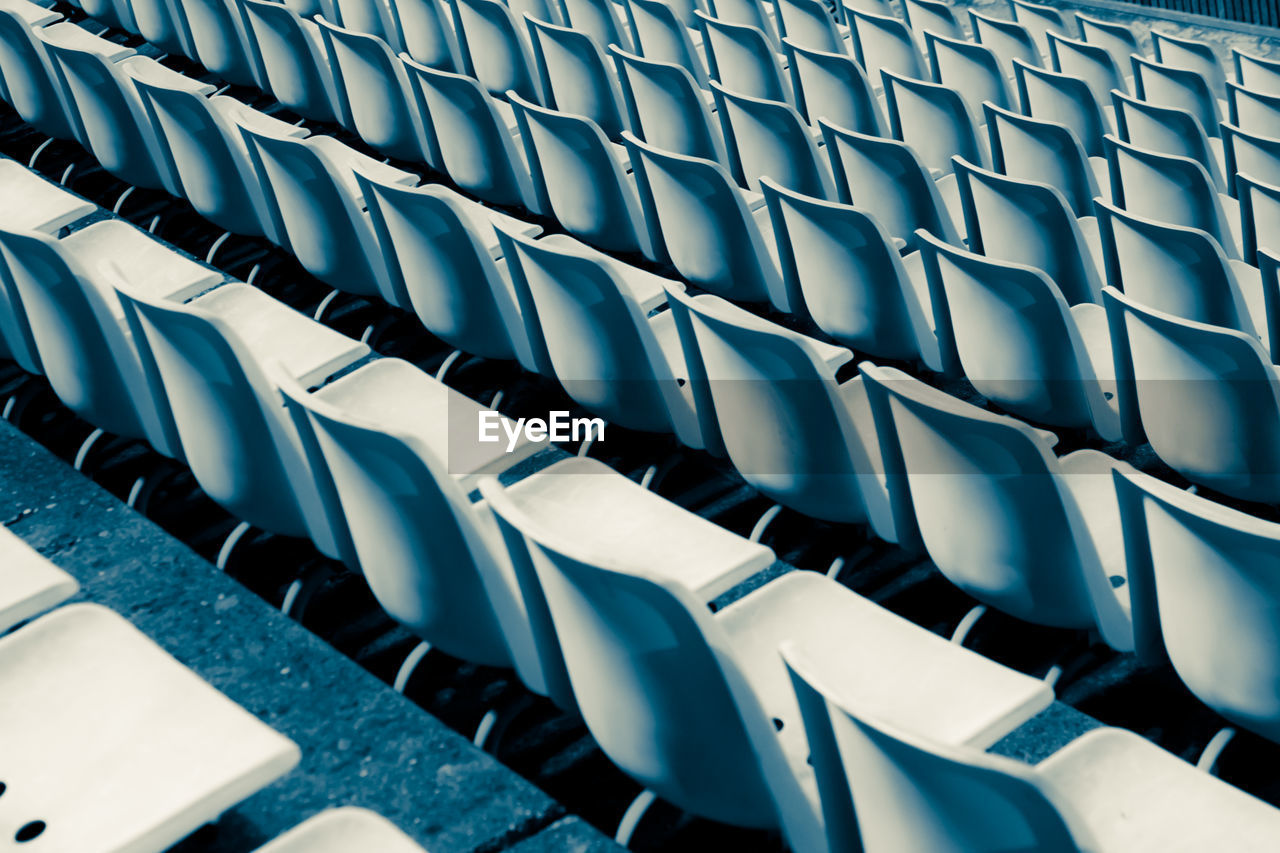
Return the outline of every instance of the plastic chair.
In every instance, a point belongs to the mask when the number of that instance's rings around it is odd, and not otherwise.
[[[1232,176],[1247,175],[1256,180],[1273,185],[1280,184],[1280,140],[1248,132],[1226,122],[1222,124],[1225,173]],[[1236,188],[1233,180],[1229,186],[1233,194]]]
[[[837,384],[836,370],[853,357],[849,350],[824,344],[757,317],[715,296],[691,296],[669,287],[669,298],[688,308],[700,355],[709,378],[710,394],[729,460],[747,483],[769,499],[810,517],[841,523],[869,522],[876,535],[888,542],[901,542],[889,486],[880,478],[879,447],[861,380]]]
[[[880,74],[887,71],[909,78],[923,80],[929,76],[923,57],[910,28],[897,17],[870,13],[856,8],[848,8],[853,56],[867,73],[878,90],[883,87]]]
[[[364,172],[387,180],[411,185],[417,177],[369,159],[329,137],[313,137],[303,140],[275,134],[265,128],[240,125],[249,148],[250,159],[274,209],[280,213],[279,232],[285,237],[285,247],[309,273],[332,287],[360,296],[380,295],[390,301],[385,262],[376,245],[355,184],[354,172]]]
[[[1009,0],[1014,20],[1025,27],[1032,38],[1041,55],[1049,55],[1049,36],[1054,35],[1072,35],[1075,31],[1067,22],[1063,12],[1052,6],[1033,3],[1022,0]]]
[[[1074,429],[1090,429],[1107,442],[1121,438],[1110,343],[1105,310],[1096,303],[1081,303],[1069,308],[1058,285],[1041,270],[1025,265],[996,260],[953,247],[925,233],[924,269],[928,273],[938,325],[938,338],[963,373],[978,392],[1001,409],[1035,423]]]
[[[1278,630],[1272,604],[1277,595],[1276,567],[1280,532],[1277,525],[1195,495],[1136,471],[1114,474],[1129,561],[1135,584],[1147,585],[1157,613],[1152,628],[1176,673],[1198,699],[1231,721],[1274,741],[1280,740],[1280,698],[1276,690],[1275,662],[1270,653]],[[1242,654],[1254,662],[1248,666],[1238,665]]]
[[[1206,232],[1188,227],[1157,222],[1121,209],[1099,199],[1096,204],[1108,283],[1146,307],[1190,320],[1238,330],[1267,341],[1269,330],[1268,311],[1258,270],[1238,260],[1228,260],[1218,241]]]
[[[195,43],[183,4],[171,3],[166,0],[129,0],[128,5],[132,12],[137,32],[148,42],[169,53],[178,53],[185,56],[195,56]]]
[[[394,19],[393,6],[383,0],[331,0],[335,24],[348,31],[368,35],[386,42],[394,53],[404,50],[398,27]]]
[[[785,38],[783,43],[793,90],[799,107],[811,125],[816,127],[821,118],[833,125],[864,134],[880,135],[888,132],[888,125],[865,72],[850,56],[840,53],[827,53],[802,47]]]
[[[74,104],[74,118],[77,138],[107,171],[134,185],[150,189],[164,189],[172,194],[179,194],[176,177],[170,170],[130,75],[133,65],[154,66],[154,72],[198,94],[209,94],[214,88],[158,66],[154,60],[138,55],[117,61],[121,53],[118,46],[90,35],[72,24],[48,26],[36,31],[53,60],[68,103]]]
[[[908,79],[884,70],[886,108],[893,136],[911,146],[924,166],[940,176],[951,171],[951,157],[958,156],[975,163],[986,164],[990,159],[978,136],[975,119],[962,96],[954,90],[940,84]]]
[[[1249,90],[1228,82],[1228,102],[1230,123],[1248,131],[1271,138],[1280,137],[1280,94],[1274,95]]]
[[[1277,61],[1249,54],[1236,47],[1231,47],[1230,53],[1235,71],[1235,83],[1251,91],[1265,94],[1280,95],[1280,65]]]
[[[913,32],[923,37],[929,31],[948,39],[963,41],[966,37],[966,32],[955,11],[956,7],[940,0],[903,0],[902,10],[907,24]]]
[[[729,162],[718,121],[713,125],[708,104],[697,84],[686,68],[673,63],[653,61],[627,53],[614,46],[610,48],[618,73],[630,131],[637,137],[662,150],[717,162],[727,169]]]
[[[123,318],[112,280],[101,271],[108,264],[133,287],[161,299],[184,299],[221,282],[221,274],[184,258],[149,235],[119,220],[108,220],[91,225],[59,241],[35,231],[0,229],[0,248],[6,282],[19,296],[46,376],[59,399],[76,414],[103,431],[128,438],[146,439],[165,457],[183,459],[183,453],[168,401],[149,387],[133,335]]]
[[[1105,152],[1103,137],[1112,131],[1112,123],[1104,112],[1102,104],[1094,95],[1092,89],[1083,79],[1032,66],[1016,59],[1013,64],[1021,111],[1031,117],[1064,125],[1074,133],[1088,156],[1101,157]]]
[[[1223,178],[1222,155],[1220,139],[1208,137],[1194,116],[1184,110],[1147,103],[1113,91],[1112,96],[1115,107],[1117,132],[1122,140],[1145,150],[1193,159],[1205,168],[1219,192],[1226,192],[1226,183]]]
[[[1268,355],[1255,335],[1175,316],[1141,303],[1140,297],[1109,288],[1103,293],[1112,329],[1122,421],[1126,430],[1126,441],[1146,440],[1162,461],[1190,481],[1236,498],[1272,504],[1280,497],[1280,441],[1280,404],[1276,395],[1276,373]]]
[[[1143,54],[1138,39],[1131,25],[1103,20],[1088,16],[1077,10],[1074,15],[1084,41],[1104,47],[1112,56],[1118,68],[1124,69],[1129,66],[1131,54]]]
[[[699,11],[694,13],[699,21],[710,79],[721,83],[737,93],[766,100],[792,102],[794,97],[782,74],[775,49],[763,32],[752,26],[718,20]]]
[[[517,143],[517,134],[512,132],[513,118],[507,121],[499,110],[497,101],[472,77],[430,68],[406,59],[404,63],[437,129],[441,168],[459,187],[493,204],[523,207],[534,212],[542,212],[544,205],[533,182],[523,147]]]
[[[415,61],[434,68],[453,71],[462,71],[468,69],[468,58],[464,57],[458,34],[454,27],[454,7],[446,0],[399,0],[391,7],[404,45],[403,51]]]
[[[1027,28],[1018,22],[998,19],[977,12],[970,8],[968,12],[975,41],[990,49],[1000,60],[1006,76],[1013,77],[1013,60],[1021,60],[1029,65],[1038,67],[1043,65],[1041,53]]]
[[[598,44],[585,34],[565,27],[560,27],[527,17],[533,55],[548,106],[561,112],[583,116],[596,123],[609,138],[616,139],[627,126],[623,117],[623,103],[614,68],[609,68]]]
[[[534,182],[547,196],[547,214],[554,216],[569,233],[594,246],[615,252],[641,252],[652,260],[661,258],[661,246],[655,249],[645,222],[634,180],[626,171],[600,127],[588,119],[565,112],[550,110],[525,102],[513,93],[509,97],[520,123]]]
[[[11,629],[57,606],[75,594],[80,588],[78,582],[70,575],[63,571],[5,527],[0,533],[0,556],[6,567],[5,587],[0,592],[0,632],[8,633]]]
[[[929,63],[933,71],[933,81],[959,92],[974,115],[981,115],[984,103],[989,102],[1006,109],[1011,103],[1008,82],[994,53],[986,47],[968,41],[948,39],[931,32],[924,32],[924,39]]]
[[[1185,68],[1166,65],[1136,55],[1131,57],[1134,70],[1135,94],[1138,99],[1157,105],[1177,108],[1188,112],[1198,120],[1202,129],[1208,136],[1217,138],[1220,134],[1219,125],[1222,111],[1209,83],[1200,72]]]
[[[316,19],[334,75],[337,95],[342,104],[341,114],[350,121],[348,127],[370,146],[390,156],[404,160],[422,162],[437,168],[442,161],[434,111],[421,109],[409,72],[384,41],[375,37],[337,27],[318,15]]]
[[[1263,251],[1280,256],[1280,209],[1280,187],[1254,180],[1248,174],[1239,174],[1236,181],[1241,220],[1242,257],[1245,263],[1260,267],[1264,267],[1264,261],[1258,252]]]
[[[1117,206],[1132,214],[1156,221],[1198,229],[1209,233],[1224,250],[1228,258],[1240,259],[1239,205],[1227,195],[1218,193],[1209,175],[1199,163],[1189,158],[1154,152],[1108,137],[1108,158],[1111,183],[1111,197]]]
[[[1022,849],[1061,853],[1083,849],[1118,853],[1151,844],[1157,849],[1214,844],[1222,836],[1233,849],[1264,852],[1280,818],[1275,808],[1202,771],[1128,730],[1106,727],[1095,728],[1035,766],[972,749],[953,747],[872,717],[851,691],[827,685],[788,653],[787,659],[807,720],[827,712],[823,740],[832,745],[820,766],[829,766],[831,776],[844,778],[839,825],[858,827],[847,835],[869,853],[909,850],[975,850]],[[1159,793],[1142,783],[1160,779]]]
[[[1189,69],[1198,72],[1208,83],[1211,90],[1217,98],[1225,97],[1226,75],[1221,62],[1214,50],[1208,43],[1199,40],[1176,37],[1168,33],[1153,29],[1151,33],[1152,45],[1156,62],[1170,66]]]
[[[65,606],[0,639],[0,681],[6,700],[0,708],[0,731],[4,731],[8,819],[17,843],[66,850],[165,850],[289,772],[299,762],[299,747],[193,673],[121,616],[97,604],[79,603]],[[57,731],[55,739],[32,737],[41,732]],[[69,777],[81,780],[73,787],[64,783]]]
[[[520,308],[512,292],[506,267],[498,264],[503,255],[493,224],[504,221],[514,228],[516,222],[440,186],[407,186],[356,174],[377,241],[389,270],[394,305],[414,311],[427,330],[452,347],[487,358],[502,359],[517,358],[530,372],[548,372],[545,345],[535,351],[523,335]],[[522,233],[532,236],[542,231],[537,226],[525,225]]]
[[[760,231],[769,222],[763,208],[753,217],[738,189],[723,168],[714,162],[661,151],[627,133],[623,135],[631,154],[631,163],[651,232],[660,232],[674,267],[689,282],[725,298],[750,302],[769,302],[780,311],[791,310],[775,261],[769,256],[769,237]]]
[[[718,565],[772,557],[771,553],[610,475],[609,468],[590,460],[571,460],[552,469],[558,476],[540,477],[532,494],[522,493],[523,482],[504,492],[488,483],[481,490],[497,514],[523,538],[546,597],[585,723],[608,757],[649,792],[694,814],[736,825],[782,829],[795,849],[818,849],[822,830],[803,731],[776,647],[785,631],[796,631],[796,616],[807,611],[856,623],[864,616],[854,595],[818,575],[793,572],[758,589],[713,615],[706,608],[689,575],[706,573],[689,555],[709,555]],[[587,505],[605,487],[638,492],[628,503],[639,518],[624,525]],[[614,499],[610,508],[626,513],[628,504]]]
[[[177,179],[180,193],[200,215],[226,230],[266,237],[279,244],[282,236],[276,231],[276,213],[270,206],[254,171],[239,125],[253,125],[284,136],[303,137],[307,132],[251,109],[232,98],[217,96],[208,99],[184,86],[173,86],[167,74],[153,81],[148,73],[150,66],[136,66],[130,70],[150,122],[162,144],[166,162]]]
[[[616,44],[627,50],[634,50],[630,32],[623,24],[613,0],[556,0],[561,8],[564,27],[581,33],[602,49],[607,45]],[[527,21],[534,21],[538,20],[534,15],[527,15]]]
[[[1013,178],[1049,184],[1062,193],[1076,217],[1093,215],[1093,198],[1098,195],[1099,182],[1108,180],[1106,160],[1088,158],[1077,137],[1067,125],[1022,115],[987,104],[984,108],[994,171]]]
[[[957,157],[955,168],[970,250],[990,258],[1030,266],[1042,271],[1056,284],[1069,305],[1100,302],[1102,254],[1097,248],[1096,222],[1089,218],[1077,219],[1062,193],[1047,184],[1014,178],[978,168]]]
[[[0,71],[5,87],[5,98],[24,121],[50,136],[61,139],[76,138],[75,118],[69,111],[75,108],[55,75],[53,61],[43,41],[36,37],[34,30],[59,20],[60,16],[41,6],[21,0],[8,0],[0,9]],[[117,56],[128,56],[133,51],[120,47]]]
[[[262,58],[265,88],[284,106],[300,115],[317,121],[350,123],[350,119],[342,117],[342,105],[346,103],[345,95],[340,99],[335,88],[335,81],[319,28],[314,22],[303,18],[287,6],[274,0],[243,0],[253,39],[257,44]]]
[[[809,49],[831,53],[847,53],[844,36],[838,29],[826,4],[820,0],[775,0],[776,16],[775,20],[783,41],[789,40],[795,44]]]
[[[784,187],[818,198],[834,198],[836,193],[828,166],[819,157],[817,146],[809,128],[794,108],[785,103],[754,98],[728,91],[717,82],[712,82],[712,88],[734,172],[741,176],[743,186],[758,193],[761,177],[769,177]]]
[[[933,329],[933,306],[918,253],[902,258],[875,217],[852,206],[806,197],[766,179],[761,182],[771,219],[785,285],[793,305],[800,306],[822,331],[842,345],[883,358],[920,361],[933,371],[944,370]]]
[[[1087,82],[1099,104],[1107,103],[1110,98],[1109,92],[1114,89],[1129,93],[1131,88],[1124,74],[1109,51],[1102,46],[1072,39],[1055,33],[1048,33],[1049,56],[1054,71],[1082,79]]]
[[[689,27],[699,27],[697,19],[682,20],[671,5],[663,0],[627,0],[626,7],[629,21],[638,53],[651,62],[670,63],[681,67],[690,73],[698,86],[705,88],[707,81],[707,69],[703,60],[695,50]],[[611,46],[610,50],[618,49]]]
[[[469,64],[469,75],[475,77],[488,92],[501,97],[510,90],[531,101],[543,102],[528,42],[521,23],[511,8],[499,0],[449,0],[455,10],[456,27],[462,52]]]
[[[255,853],[343,853],[351,848],[376,849],[385,853],[426,853],[425,849],[417,844],[392,823],[377,813],[361,808],[348,806],[328,809],[312,817],[258,849]]]
[[[991,413],[928,386],[897,370],[863,363],[861,368],[883,453],[886,477],[903,481],[919,533],[930,558],[949,582],[981,602],[1030,623],[1055,627],[1100,630],[1105,641],[1118,651],[1134,648],[1124,560],[1112,487],[1107,476],[1114,468],[1128,466],[1098,451],[1084,449],[1057,458],[1050,449],[1055,438],[1014,418]],[[964,524],[956,524],[956,507],[965,507]]]
[[[252,37],[244,6],[234,0],[173,0],[175,8],[181,8],[185,19],[185,31],[189,33],[196,53],[192,58],[209,71],[226,81],[240,85],[260,87],[265,80],[262,60],[255,41]]]
[[[707,0],[705,14],[717,20],[732,24],[750,26],[760,30],[776,48],[780,42],[780,34],[765,6],[764,0]],[[697,27],[697,23],[691,23],[687,26]]]
[[[571,398],[588,411],[626,429],[675,434],[686,447],[704,447],[679,337],[670,310],[647,316],[655,306],[666,302],[665,280],[613,261],[571,239],[560,235],[533,240],[499,232],[517,289],[527,291],[534,309],[524,316],[540,325],[540,336],[545,340],[554,375]]]
[[[922,228],[950,243],[959,243],[962,237],[963,221],[957,194],[954,212],[945,204],[939,189],[942,182],[935,183],[910,146],[896,140],[850,132],[819,121],[836,183],[838,200],[870,212],[890,237],[903,240],[907,249],[919,248],[914,232]],[[954,191],[956,179],[951,175],[943,179]]]

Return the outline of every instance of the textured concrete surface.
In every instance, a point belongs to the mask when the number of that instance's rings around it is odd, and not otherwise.
[[[560,820],[564,810],[553,800],[281,614],[7,423],[0,422],[0,521],[78,579],[84,589],[79,597],[114,608],[215,687],[300,744],[303,757],[298,769],[191,837],[177,849],[185,851],[248,851],[325,807],[363,805],[385,815],[434,852],[498,850],[523,841],[520,850],[604,850],[614,846],[580,820]]]

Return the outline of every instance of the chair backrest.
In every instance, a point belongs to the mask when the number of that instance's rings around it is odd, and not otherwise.
[[[706,104],[695,81],[686,68],[674,63],[654,61],[627,53],[616,47],[611,47],[628,115],[629,128],[633,134],[659,149],[718,162],[727,167],[728,160],[719,126],[713,124]]]
[[[718,652],[728,641],[703,603],[655,566],[632,554],[621,554],[584,542],[576,519],[567,513],[558,518],[520,501],[517,488],[504,492],[485,483],[484,492],[494,513],[524,540],[551,613],[577,703],[591,734],[611,761],[659,797],[695,814],[740,825],[777,827],[779,818],[727,673],[735,667]],[[555,476],[594,478],[611,472],[601,463],[582,458],[555,472]]]
[[[385,280],[385,266],[373,240],[373,235],[356,200],[344,181],[342,170],[349,167],[335,163],[327,154],[319,139],[300,140],[241,123],[240,130],[248,146],[250,160],[280,216],[281,229],[287,240],[287,248],[311,274],[334,287],[359,295],[379,294]]]
[[[975,119],[961,95],[951,88],[939,84],[906,78],[884,71],[886,108],[893,136],[911,146],[925,167],[945,174],[951,171],[951,157],[959,156],[974,163],[985,164],[987,158],[979,142]]]
[[[1247,174],[1239,174],[1236,181],[1241,219],[1242,255],[1245,262],[1256,266],[1260,265],[1258,253],[1263,251],[1280,255],[1280,187],[1255,180]]]
[[[1104,46],[1076,40],[1051,32],[1048,36],[1049,42],[1049,53],[1054,71],[1085,80],[1099,103],[1106,103],[1109,99],[1111,90],[1116,89],[1128,93],[1128,87],[1124,75],[1111,54]]]
[[[770,499],[811,517],[840,522],[861,522],[868,519],[868,493],[877,487],[871,482],[880,468],[873,435],[868,435],[869,413],[856,422],[834,379],[835,370],[816,349],[813,340],[759,318],[717,297],[706,295],[693,297],[669,288],[669,298],[680,301],[689,309],[701,357],[707,370],[715,411],[730,461],[747,483]]]
[[[493,102],[492,97],[477,80],[469,76],[426,67],[406,59],[403,64],[411,74],[438,131],[439,154],[443,169],[458,186],[491,203],[539,209],[530,174]]]
[[[404,49],[398,29],[393,18],[390,6],[381,0],[331,0],[336,16],[334,23],[347,30],[375,37],[387,43],[396,52]]]
[[[748,189],[759,193],[761,177],[768,177],[784,187],[818,198],[834,198],[835,191],[828,165],[821,159],[809,128],[793,107],[785,103],[749,97],[727,90],[716,81],[711,86],[734,170]]]
[[[247,18],[262,58],[266,87],[282,105],[305,117],[324,122],[341,121],[332,70],[319,44],[318,28],[313,22],[305,20],[287,6],[273,0],[244,0]]]
[[[1066,22],[1063,11],[1052,6],[1032,3],[1027,0],[1010,0],[1014,20],[1025,27],[1031,36],[1041,54],[1049,53],[1048,39],[1052,35],[1073,35],[1075,30]]]
[[[1233,46],[1230,51],[1235,72],[1235,82],[1242,87],[1255,92],[1276,95],[1280,95],[1280,62],[1262,57],[1251,55]]]
[[[265,78],[260,54],[250,32],[243,4],[223,0],[183,0],[174,6],[182,8],[195,52],[193,59],[220,78],[235,84],[259,87]]]
[[[1094,626],[1095,615],[1086,574],[1102,572],[1094,545],[1086,532],[1080,510],[1063,482],[1058,462],[1039,433],[1022,421],[988,412],[931,387],[897,370],[864,365],[861,372],[872,398],[887,476],[904,475],[922,540],[930,557],[948,580],[973,597],[1014,616],[1037,624],[1079,628]],[[956,507],[966,507],[964,525],[955,524]]]
[[[970,8],[968,11],[975,41],[991,49],[1000,60],[1006,74],[1012,76],[1013,60],[1018,59],[1030,65],[1042,66],[1041,55],[1029,31],[1021,23],[991,17],[977,12]]]
[[[1122,411],[1130,407],[1159,459],[1189,480],[1240,499],[1274,503],[1280,496],[1280,405],[1274,368],[1255,335],[1181,318],[1147,306],[1136,297],[1109,287],[1103,292],[1116,350],[1118,388]]]
[[[519,312],[487,248],[479,240],[463,208],[464,201],[445,188],[437,186],[408,187],[357,176],[377,240],[389,268],[394,291],[399,294],[394,303],[413,310],[427,330],[451,346],[486,358],[511,359],[519,353],[511,332],[520,325]]]
[[[1220,192],[1226,192],[1226,187],[1218,161],[1199,121],[1190,113],[1181,109],[1151,104],[1116,91],[1112,93],[1118,135],[1124,141],[1146,150],[1191,158],[1204,166]]]
[[[510,567],[503,566],[497,534],[449,472],[448,460],[440,456],[440,446],[427,437],[448,432],[450,397],[456,393],[407,362],[384,358],[361,370],[365,398],[379,392],[396,403],[385,408],[344,406],[341,395],[310,394],[296,382],[282,387],[291,406],[302,413],[313,432],[333,483],[366,581],[386,613],[418,636],[447,653],[479,665],[510,666],[513,660],[490,594],[505,584]]]
[[[843,42],[833,22],[831,13],[823,0],[775,0],[776,20],[782,38],[809,49],[832,53],[844,52]]]
[[[170,53],[178,53],[185,56],[196,56],[195,43],[184,5],[163,0],[132,0],[128,4],[133,13],[138,33],[148,42]]]
[[[793,96],[781,72],[774,46],[761,30],[750,25],[732,23],[713,18],[698,10],[695,14],[698,18],[710,78],[741,94],[774,101],[791,101]]]
[[[1127,212],[1161,222],[1193,228],[1210,233],[1229,257],[1239,258],[1239,248],[1229,226],[1217,189],[1203,166],[1191,158],[1154,152],[1108,136],[1107,140],[1111,200]]]
[[[1247,131],[1271,138],[1280,137],[1280,94],[1272,94],[1253,91],[1229,82],[1228,87],[1228,102],[1230,123]]]
[[[0,8],[0,74],[3,78],[8,102],[26,122],[57,138],[70,139],[75,137],[75,120],[67,111],[75,108],[58,82],[51,60],[43,43],[32,32],[32,25],[54,19],[54,13],[33,3],[19,3],[15,1],[6,8]]]
[[[873,215],[890,236],[905,240],[909,247],[917,247],[915,231],[922,228],[953,244],[961,240],[957,228],[943,202],[937,186],[911,147],[897,140],[847,131],[820,120],[827,154],[831,160],[839,201],[865,210]]]
[[[344,103],[343,114],[351,119],[349,128],[369,145],[399,159],[426,162],[435,166],[440,162],[433,113],[423,113],[404,66],[383,39],[335,26],[318,15],[317,20],[335,78],[335,92]]]
[[[757,28],[769,38],[774,45],[778,44],[778,34],[770,19],[765,3],[760,0],[708,0],[706,13],[717,19],[728,23],[743,24]]]
[[[1000,109],[988,103],[984,109],[994,170],[1010,177],[1049,184],[1062,192],[1076,217],[1093,215],[1092,201],[1099,191],[1093,169],[1079,140],[1068,126]]]
[[[1199,40],[1178,37],[1152,28],[1151,35],[1152,45],[1156,61],[1171,66],[1189,69],[1197,72],[1207,81],[1215,97],[1225,97],[1226,75],[1220,59],[1210,44]]]
[[[609,142],[598,125],[586,118],[563,111],[549,110],[525,101],[512,93],[509,97],[518,117],[534,180],[546,195],[549,214],[554,216],[568,232],[595,246],[612,251],[653,253],[637,195],[612,152]]]
[[[1028,116],[1065,125],[1074,133],[1089,156],[1103,156],[1103,138],[1112,128],[1104,115],[1101,102],[1095,97],[1089,85],[1080,78],[1032,66],[1017,59],[1013,64],[1021,111]]]
[[[584,33],[527,17],[533,54],[547,100],[547,105],[562,112],[580,115],[592,120],[611,138],[617,138],[627,126],[623,119],[621,94],[615,77],[616,69],[609,69],[599,44]]]
[[[100,292],[72,254],[60,249],[58,241],[40,232],[0,229],[0,255],[3,259],[5,282],[15,288],[30,327],[45,375],[58,398],[75,413],[101,429],[131,438],[148,438],[141,413],[135,407],[130,388],[141,384],[140,365],[113,312],[114,295]]]
[[[707,69],[703,60],[695,50],[687,28],[699,26],[696,19],[686,21],[681,19],[671,5],[663,0],[627,0],[626,9],[636,45],[636,51],[649,61],[675,64],[685,69],[699,86],[705,87],[707,83]]]
[[[1179,677],[1201,701],[1227,718],[1274,741],[1280,740],[1280,674],[1274,650],[1280,642],[1275,602],[1280,595],[1280,526],[1213,502],[1134,471],[1114,474],[1131,583],[1140,575],[1156,600],[1162,645]],[[1238,665],[1247,658],[1249,666]]]
[[[729,299],[756,302],[769,301],[782,311],[790,308],[776,267],[737,187],[722,167],[713,162],[662,151],[627,134],[623,134],[631,153],[631,163],[647,216],[652,215],[664,241],[674,267],[691,283]]]
[[[514,283],[528,289],[556,377],[570,397],[588,411],[624,428],[653,432],[678,432],[685,437],[695,432],[692,409],[683,400],[677,380],[640,303],[617,277],[609,264],[577,241],[556,235],[535,240],[504,233],[503,245]]]
[[[447,70],[460,71],[468,68],[454,25],[456,19],[455,8],[448,0],[399,0],[390,8],[398,24],[403,44],[403,51],[414,60],[428,66]]]
[[[1220,135],[1219,124],[1221,117],[1218,102],[1208,82],[1200,72],[1191,69],[1162,64],[1135,54],[1131,59],[1134,70],[1135,94],[1137,98],[1156,105],[1174,107],[1188,112],[1196,118],[1202,129],[1208,136],[1215,137]]]
[[[1100,422],[1106,440],[1119,439],[1119,423],[1114,413],[1107,418],[1107,407],[1081,336],[1059,287],[1043,271],[1026,265],[995,260],[947,244],[925,234],[924,265],[935,298],[933,302],[939,341],[953,351],[963,374],[980,394],[1006,411],[1033,422],[1076,429],[1093,427]]]
[[[1122,69],[1128,67],[1131,54],[1142,53],[1137,36],[1130,25],[1111,21],[1106,21],[1088,16],[1077,10],[1074,14],[1083,38],[1086,42],[1104,47],[1110,52],[1118,67]]]
[[[880,74],[884,71],[890,71],[909,78],[924,79],[929,75],[920,49],[911,30],[903,21],[890,14],[881,15],[854,8],[848,8],[851,41],[854,57],[861,65],[877,88],[882,85]]]
[[[966,34],[962,25],[956,15],[956,7],[939,0],[904,0],[902,10],[908,25],[913,32],[922,36],[929,31],[949,39],[963,40]]]
[[[858,63],[845,53],[829,53],[802,47],[785,38],[783,43],[792,85],[799,108],[814,127],[822,118],[833,125],[857,132],[876,135],[888,132],[888,125],[866,74]]]
[[[928,59],[933,72],[933,81],[960,92],[973,115],[980,115],[985,101],[1003,108],[1008,108],[1011,104],[1008,82],[996,56],[989,48],[961,39],[950,39],[931,32],[925,32],[924,37]]]
[[[1100,199],[1096,203],[1099,229],[1109,284],[1140,304],[1175,317],[1243,331],[1254,336],[1258,334],[1239,287],[1218,242],[1206,232],[1187,227],[1157,222],[1126,211]]]
[[[967,748],[946,746],[900,731],[860,713],[846,686],[833,681],[793,645],[783,644],[782,651],[813,751],[813,762],[823,796],[823,807],[831,849],[889,853],[910,850],[956,853],[979,850],[1034,850],[1046,853],[1068,853],[1093,847],[1082,822],[1061,811],[1038,781],[1034,770],[1023,763]]]
[[[1223,149],[1226,174],[1230,176],[1245,175],[1262,182],[1274,185],[1280,184],[1280,139],[1259,135],[1224,122],[1222,126]],[[1235,185],[1229,188],[1235,193]]]
[[[557,0],[564,10],[564,26],[582,34],[602,48],[615,43],[627,50],[634,50],[629,31],[624,27],[612,0]],[[534,15],[526,15],[527,21],[538,21]]]
[[[500,96],[511,90],[530,100],[542,102],[529,46],[523,33],[523,27],[510,7],[499,0],[448,0],[456,6],[456,19],[459,25],[459,38],[472,69],[472,74],[489,93]]]
[[[771,219],[785,285],[795,305],[801,305],[821,330],[843,345],[881,358],[923,360],[934,371],[942,367],[926,314],[899,255],[875,217],[852,206],[803,196],[766,179],[761,182]]]

